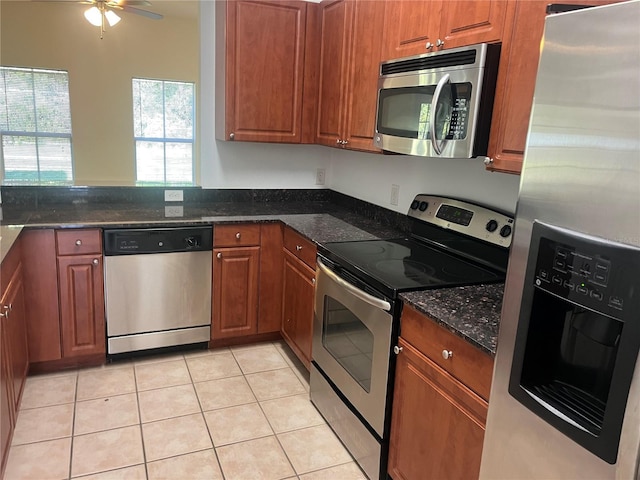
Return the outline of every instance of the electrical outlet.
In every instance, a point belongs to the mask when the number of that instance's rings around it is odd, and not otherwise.
[[[169,205],[165,206],[165,217],[183,217],[184,215],[184,211],[183,206],[179,205],[177,205],[167,206]]]
[[[183,190],[165,190],[164,193],[164,197],[165,201],[169,202],[182,202],[183,200]]]
[[[391,187],[390,204],[393,205],[398,205],[399,201],[399,185],[394,184],[393,183]]]
[[[325,183],[325,169],[323,168],[318,168],[316,171],[316,185],[324,185]]]

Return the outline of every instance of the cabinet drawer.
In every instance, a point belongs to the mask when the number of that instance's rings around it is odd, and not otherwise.
[[[311,268],[315,270],[316,266],[316,257],[317,249],[314,243],[308,240],[290,228],[286,228],[284,232],[284,247],[295,256],[306,264]]]
[[[260,244],[260,224],[233,224],[231,225],[214,225],[214,247],[237,246],[255,246]]]
[[[410,343],[426,356],[483,398],[488,401],[493,369],[493,359],[487,354],[439,325],[433,320],[410,307],[406,306],[403,311],[401,319],[401,338]],[[444,351],[453,353],[446,360],[443,355]]]
[[[102,252],[102,246],[101,231],[98,229],[72,229],[68,230],[56,230],[57,255],[99,254]]]

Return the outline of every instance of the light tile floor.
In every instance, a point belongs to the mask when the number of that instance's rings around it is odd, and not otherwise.
[[[309,400],[308,374],[283,341],[116,362],[102,367],[31,377],[27,379],[4,479],[52,480],[77,478],[96,480],[157,480],[161,479],[218,480],[298,479],[303,480],[361,480],[366,478]]]

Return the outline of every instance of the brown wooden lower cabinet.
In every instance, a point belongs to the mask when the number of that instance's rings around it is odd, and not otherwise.
[[[488,405],[485,401],[401,338],[398,345],[403,348],[397,358],[390,443],[388,471],[394,480],[454,479],[468,480],[478,478]]]
[[[315,271],[287,250],[285,250],[284,265],[283,304],[282,335],[296,355],[309,370],[311,359],[315,287]]]
[[[401,336],[399,340],[400,351],[397,358],[390,438],[388,473],[395,480],[450,479],[470,480],[478,477],[482,451],[493,365],[493,360],[488,354],[452,333],[427,316],[409,306],[405,306],[401,318]]]
[[[58,275],[60,306],[60,323],[62,342],[62,357],[74,357],[106,353],[105,339],[105,326],[103,272],[101,255],[72,255],[72,256],[58,256]]]
[[[16,422],[17,414],[29,364],[28,357],[25,317],[24,289],[22,273],[21,252],[21,246],[18,240],[11,248],[0,267],[0,479],[4,470],[13,430]]]
[[[242,247],[213,248],[213,277],[212,340],[257,334],[258,310],[258,295],[260,246]]]

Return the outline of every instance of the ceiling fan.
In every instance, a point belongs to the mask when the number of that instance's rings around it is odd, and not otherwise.
[[[135,7],[136,6],[149,6],[152,4],[147,0],[44,0],[51,2],[61,1],[66,2],[73,2],[85,5],[90,5],[92,6],[83,13],[88,22],[95,26],[100,27],[100,38],[102,39],[104,34],[106,23],[111,27],[116,25],[121,19],[119,15],[115,11],[121,11],[134,14],[141,15],[154,20],[159,20],[163,18],[163,15],[150,11]]]

